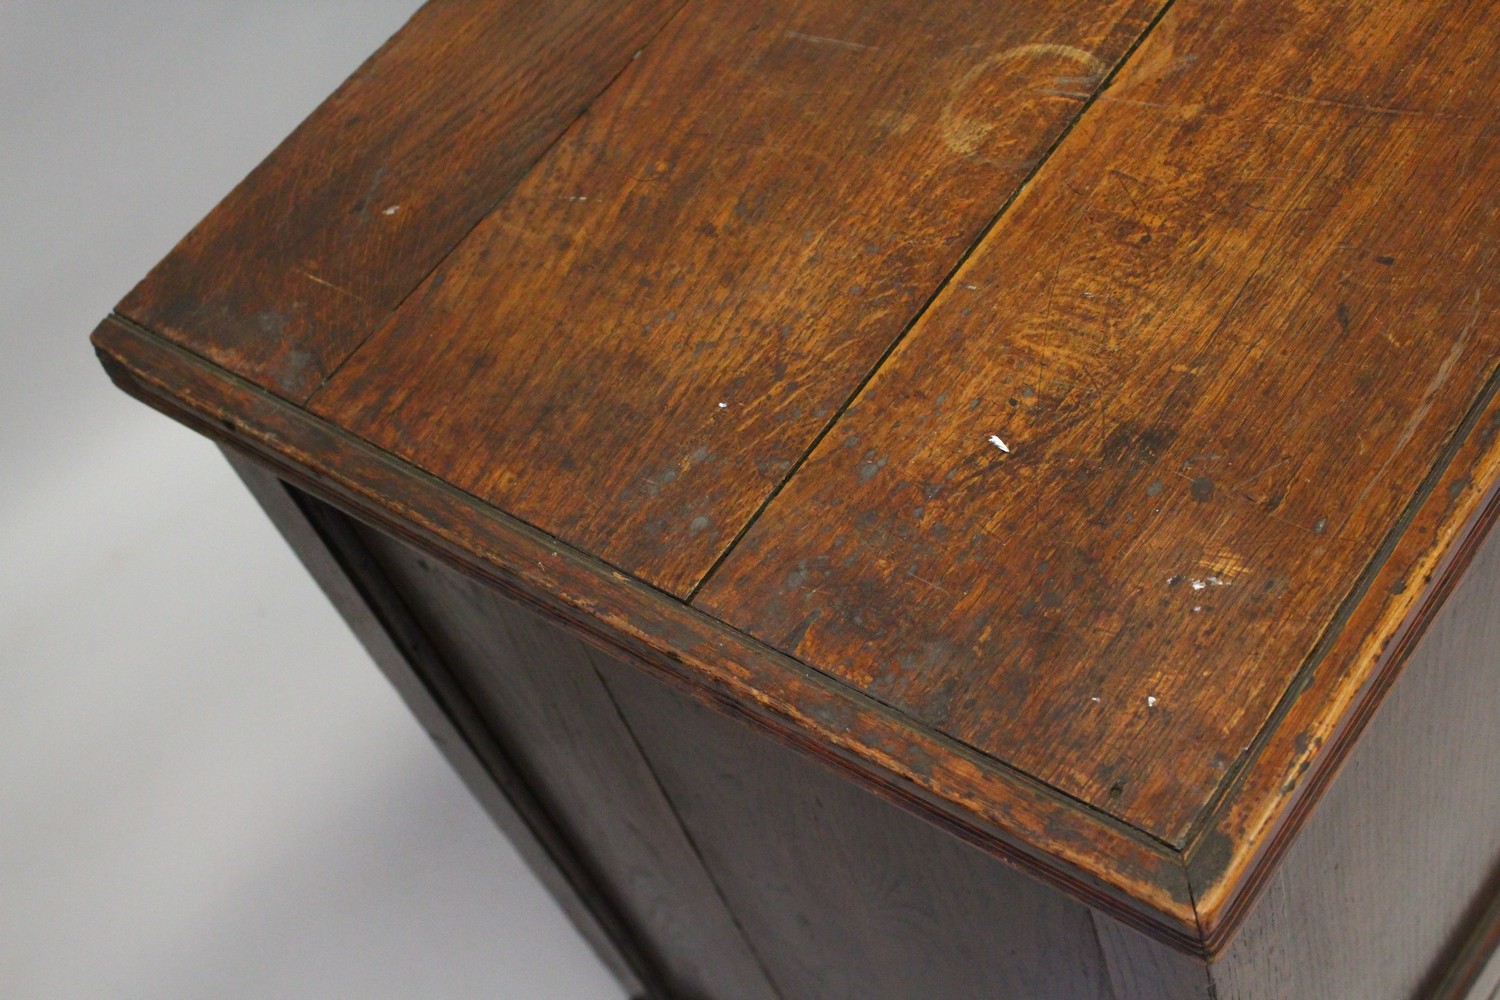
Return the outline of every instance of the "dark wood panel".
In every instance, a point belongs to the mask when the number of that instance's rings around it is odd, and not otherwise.
[[[666,997],[772,1000],[777,996],[686,836],[596,672],[594,650],[562,629],[407,546],[375,531],[356,527],[360,542],[394,584],[497,741],[515,762],[528,787],[566,831],[569,843],[592,869],[660,971]]]
[[[866,5],[836,0],[703,0],[683,12],[420,290],[309,403],[315,411],[504,510],[672,593],[687,594],[796,462],[1078,112],[1082,102],[1140,34],[1156,4],[1141,0],[1085,0],[1041,5],[1020,0],[890,0]]]
[[[226,447],[226,458],[311,575],[459,776],[627,992],[636,997],[659,991],[656,971],[637,946],[633,932],[600,892],[594,876],[585,870],[560,830],[520,780],[512,764],[485,731],[465,699],[444,676],[427,639],[353,539],[346,520],[322,504],[286,486],[265,467]]]
[[[1208,966],[1202,959],[1171,950],[1117,922],[1096,913],[1095,925],[1106,964],[1115,1000],[1221,1000],[1215,994]]]
[[[1490,887],[1490,902],[1474,922],[1473,933],[1458,951],[1450,971],[1442,978],[1434,992],[1433,1000],[1495,1000],[1495,996],[1500,993],[1500,871]]]
[[[681,5],[680,0],[435,0],[427,5],[225,199],[120,305],[121,312],[250,380],[295,401],[303,401],[473,227]]]
[[[998,1000],[1113,1000],[1089,911],[1030,877],[895,807],[740,722],[715,712],[626,664],[605,663],[603,675],[669,796],[753,944],[786,996],[824,1000],[908,1000],[915,997]]]
[[[1500,344],[1500,295],[1490,291],[1499,246],[1500,24],[1487,2],[1305,4],[1179,0],[703,591],[699,606],[924,722],[1179,847],[1316,648],[1348,611],[1345,601],[1385,555],[1467,416],[1489,401]]]

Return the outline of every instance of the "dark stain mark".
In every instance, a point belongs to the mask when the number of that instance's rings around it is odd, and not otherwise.
[[[1120,784],[1113,784],[1108,791],[1109,798],[1113,800],[1117,800],[1121,798],[1123,794],[1123,786]]]
[[[1183,579],[1183,575],[1174,575],[1167,580],[1167,586],[1175,586],[1181,583]]]
[[[1407,589],[1407,584],[1405,580],[1401,580],[1392,584],[1389,588],[1389,592],[1393,595],[1399,595],[1404,593]]]
[[[1379,255],[1374,258],[1376,263],[1387,266],[1394,265],[1395,263],[1395,258],[1387,255]]]
[[[1200,502],[1206,502],[1212,499],[1214,491],[1214,482],[1210,477],[1200,476],[1191,481],[1191,495],[1194,500]]]
[[[1164,491],[1165,487],[1164,483],[1160,480],[1155,480],[1147,486],[1145,491],[1148,496],[1154,497],[1159,495]]]
[[[1348,308],[1345,303],[1339,302],[1336,308],[1336,317],[1343,333],[1347,335],[1349,332],[1351,320]]]
[[[1227,871],[1233,857],[1233,843],[1229,837],[1215,828],[1209,831],[1200,839],[1187,864],[1190,884],[1197,889],[1198,895],[1202,896],[1207,888],[1217,883]]]
[[[1128,424],[1122,424],[1114,429],[1106,438],[1101,447],[1101,457],[1106,463],[1123,464],[1130,462],[1155,462],[1176,438],[1176,429],[1166,425],[1155,425],[1144,429]]]
[[[822,615],[824,609],[818,608],[809,613],[789,634],[783,647],[788,653],[795,655],[803,642],[808,631]]]

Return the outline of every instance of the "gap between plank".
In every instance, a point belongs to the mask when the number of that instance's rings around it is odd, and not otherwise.
[[[1177,0],[1166,0],[1081,106],[1077,114],[1067,122],[1030,171],[1021,181],[884,351],[732,539],[682,600],[690,605],[786,486],[796,475],[848,409],[858,398],[935,302],[948,288],[956,276],[1051,159],[1076,126],[1089,112],[1165,16]]]

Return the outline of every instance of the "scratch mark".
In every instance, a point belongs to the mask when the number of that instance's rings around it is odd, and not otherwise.
[[[1381,481],[1384,471],[1412,439],[1450,377],[1454,368],[1478,323],[1482,296],[1485,286],[1478,286],[1474,292],[1469,320],[1430,380],[1418,405],[1406,422],[1401,433],[1383,461],[1352,504],[1346,509],[1353,511],[1358,510],[1363,501],[1375,484]]]
[[[1096,96],[1098,100],[1130,105],[1186,112],[1190,113],[1201,109],[1201,104],[1183,105],[1164,102],[1156,102],[1117,96],[1105,92]],[[1085,100],[1095,96],[1090,92],[1068,90],[1057,88],[1038,88],[1042,94]]]
[[[878,47],[830,37],[808,34],[789,30],[786,35],[791,38],[817,45],[830,45],[856,51],[878,51]]]
[[[941,586],[926,579],[919,576],[913,575],[912,578],[925,585],[944,594],[950,598],[954,597],[953,593]]]
[[[995,68],[1020,59],[1043,57],[1061,58],[1079,64],[1088,74],[1081,80],[1094,85],[1108,73],[1109,66],[1087,50],[1065,44],[1037,42],[1015,46],[978,63],[953,84],[953,95],[945,105],[940,116],[940,128],[944,141],[952,151],[961,155],[975,154],[998,126],[996,122],[961,112],[959,105],[983,74]]]
[[[1267,91],[1250,89],[1248,93],[1269,97],[1299,104],[1337,108],[1364,113],[1398,116],[1411,116],[1433,118],[1442,118],[1469,121],[1470,117],[1441,111],[1392,105],[1380,105],[1367,103],[1357,100],[1296,95],[1278,91]]]
[[[329,288],[338,293],[367,305],[372,305],[359,295],[323,279],[303,269],[295,269],[296,273],[315,283]]]
[[[1430,410],[1438,395],[1451,376],[1454,367],[1460,358],[1478,322],[1481,311],[1481,297],[1484,290],[1482,286],[1475,289],[1472,299],[1471,314],[1466,325],[1425,389],[1421,402],[1410,418],[1392,450],[1398,453],[1410,442],[1421,422]]]

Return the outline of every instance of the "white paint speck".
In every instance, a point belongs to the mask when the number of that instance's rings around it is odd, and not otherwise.
[[[1097,703],[1101,702],[1101,698],[1097,696],[1092,696],[1091,699],[1092,702]]]
[[[997,435],[992,435],[988,438],[988,442],[1003,452],[1007,454],[1011,452],[1011,448]]]
[[[567,200],[570,202],[585,202],[589,199],[585,196],[573,195],[575,196],[569,196]]]
[[[383,210],[382,214],[386,216],[394,216],[400,209],[401,205],[392,205]]]
[[[718,408],[723,409],[727,408],[728,405],[727,402],[718,402]]]
[[[1194,606],[1191,610],[1195,613],[1201,612],[1204,608],[1200,605],[1198,606]]]
[[[977,290],[978,286],[975,284],[964,284],[963,287],[969,290]]]
[[[1147,699],[1148,708],[1152,708],[1156,707],[1157,703],[1157,698],[1154,696],[1149,696],[1148,694]]]

